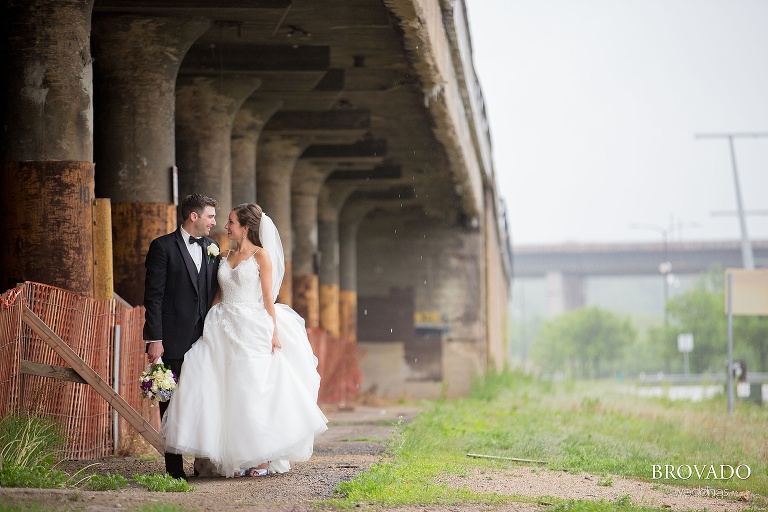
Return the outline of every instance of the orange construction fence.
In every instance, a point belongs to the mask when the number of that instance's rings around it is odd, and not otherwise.
[[[94,370],[108,383],[116,385],[116,391],[156,429],[160,429],[159,409],[140,397],[138,377],[147,365],[143,338],[144,307],[132,307],[119,300],[97,301],[60,288],[33,282],[26,282],[0,295],[0,419],[11,413],[49,417],[56,420],[63,426],[66,440],[63,457],[75,460],[89,460],[115,454],[141,453],[149,447],[125,420],[118,419],[116,433],[114,413],[109,404],[88,385],[20,372],[21,361],[63,366],[68,365],[21,320],[21,307],[24,303]],[[322,329],[307,329],[308,335],[318,361],[318,370],[321,376],[319,403],[335,404],[354,401],[362,378],[358,367],[356,344],[335,338]],[[115,384],[115,360],[119,365]]]

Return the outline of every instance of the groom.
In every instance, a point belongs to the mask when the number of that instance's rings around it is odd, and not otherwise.
[[[203,333],[203,323],[218,288],[217,273],[219,262],[219,248],[215,241],[207,236],[216,224],[215,217],[218,204],[216,200],[200,194],[190,194],[183,199],[181,205],[182,224],[176,231],[156,238],[150,245],[145,261],[146,275],[144,295],[145,321],[143,336],[147,344],[147,354],[150,364],[155,364],[161,356],[164,363],[169,366],[176,375],[180,375],[185,353]],[[172,477],[186,479],[181,454],[165,453],[166,472]],[[161,419],[170,402],[159,402]]]

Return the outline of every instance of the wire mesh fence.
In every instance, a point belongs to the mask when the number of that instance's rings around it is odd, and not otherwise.
[[[68,366],[43,340],[22,321],[22,306],[26,305],[131,406],[139,412],[156,430],[160,429],[159,409],[140,397],[138,377],[147,365],[143,338],[144,307],[132,307],[119,300],[97,301],[57,287],[33,282],[26,282],[0,295],[0,419],[9,413],[52,418],[62,425],[65,436],[64,457],[73,460],[88,460],[115,454],[124,455],[148,453],[154,450],[123,418],[117,419],[111,406],[89,385],[21,372],[22,361],[61,366]],[[320,403],[335,404],[352,402],[357,394],[361,380],[355,343],[339,339],[320,329],[307,329],[308,335],[318,361],[321,385],[318,399]]]

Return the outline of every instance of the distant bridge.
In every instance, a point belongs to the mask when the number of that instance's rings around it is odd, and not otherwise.
[[[740,243],[736,241],[720,241],[716,242],[669,242],[666,247],[660,243],[578,244],[542,245],[513,247],[513,272],[515,277],[540,277],[555,272],[572,275],[649,275],[660,273],[659,266],[662,262],[670,262],[672,272],[678,274],[696,274],[705,272],[714,265],[737,268],[742,266]],[[756,268],[768,268],[768,241],[758,241],[752,243]]]
[[[604,276],[626,276],[659,275],[670,272],[679,275],[705,273],[714,266],[725,268],[742,268],[741,244],[737,241],[699,242],[588,244],[537,245],[513,247],[513,274],[515,279],[542,277],[546,279],[549,301],[549,314],[554,315],[581,307],[585,304],[584,291],[584,280],[589,277]],[[757,268],[768,268],[768,240],[752,242],[755,264]],[[665,268],[662,264],[667,262],[671,264]]]

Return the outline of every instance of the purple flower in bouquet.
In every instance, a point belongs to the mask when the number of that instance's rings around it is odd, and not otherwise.
[[[161,363],[152,365],[149,365],[140,377],[140,381],[141,395],[153,401],[164,402],[170,399],[178,381],[177,375],[168,367]]]

